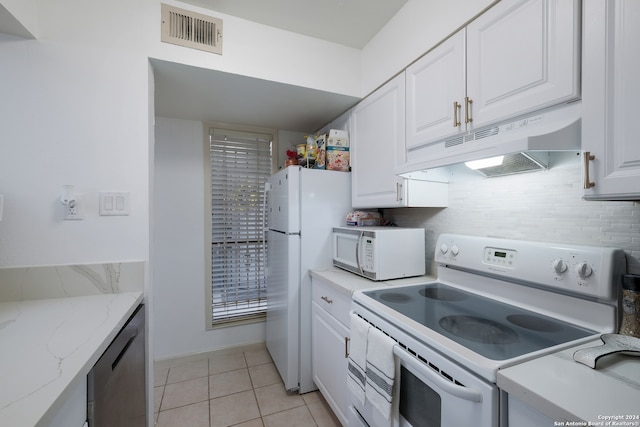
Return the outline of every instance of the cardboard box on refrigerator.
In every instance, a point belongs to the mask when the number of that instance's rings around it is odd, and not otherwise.
[[[326,146],[326,169],[340,171],[349,171],[350,169],[349,162],[350,164],[349,151],[349,139],[347,131],[331,129],[328,136]]]

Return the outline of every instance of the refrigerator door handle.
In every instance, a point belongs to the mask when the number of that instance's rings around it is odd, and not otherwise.
[[[263,199],[262,214],[263,215],[262,222],[262,255],[265,268],[265,279],[269,274],[269,267],[267,264],[267,251],[266,234],[268,227],[267,220],[267,194],[272,188],[272,184],[268,182],[265,182],[264,187]]]

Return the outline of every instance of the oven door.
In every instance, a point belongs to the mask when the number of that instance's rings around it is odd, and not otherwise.
[[[396,357],[396,377],[391,421],[385,420],[367,400],[363,406],[356,399],[352,399],[353,405],[350,416],[350,426],[359,426],[380,427],[384,426],[403,427],[441,427],[469,425],[480,427],[492,427],[498,424],[498,390],[496,386],[483,381],[428,349],[420,348],[420,355],[414,355],[400,346],[396,346],[394,353]]]

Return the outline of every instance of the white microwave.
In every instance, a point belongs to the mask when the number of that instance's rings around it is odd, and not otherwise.
[[[337,267],[376,281],[416,276],[425,274],[425,230],[421,228],[383,227],[333,227],[333,265]]]

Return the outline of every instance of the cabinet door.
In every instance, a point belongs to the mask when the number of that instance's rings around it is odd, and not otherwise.
[[[312,340],[313,362],[313,379],[318,388],[342,424],[347,426],[348,405],[349,401],[346,382],[348,366],[348,360],[346,356],[346,339],[350,336],[347,328],[324,310],[314,301],[312,305]]]
[[[352,204],[354,208],[374,208],[403,206],[402,187],[403,179],[395,175],[395,169],[404,159],[405,117],[405,78],[403,72],[363,100],[355,107],[351,116],[351,136],[350,141],[352,173]]]
[[[343,130],[350,132],[350,128],[351,110],[348,110],[330,123],[330,129],[334,129]]]
[[[471,100],[470,111],[473,126],[477,127],[567,101],[580,96],[580,5],[579,0],[503,0],[467,26],[467,95]]]
[[[406,69],[406,137],[407,161],[411,163],[419,153],[429,143],[464,132],[466,128],[463,116],[463,104],[465,96],[465,74],[464,70],[465,56],[465,29],[457,33]]]
[[[594,182],[594,187],[584,189],[584,198],[589,199],[614,200],[637,200],[640,196],[640,145],[635,127],[638,113],[636,107],[640,94],[640,80],[637,75],[640,65],[640,28],[637,24],[640,19],[640,3],[636,0],[617,0],[604,2],[585,2],[584,7],[583,80],[584,84],[583,95],[582,142],[584,150],[595,157],[585,167],[585,181]]]

